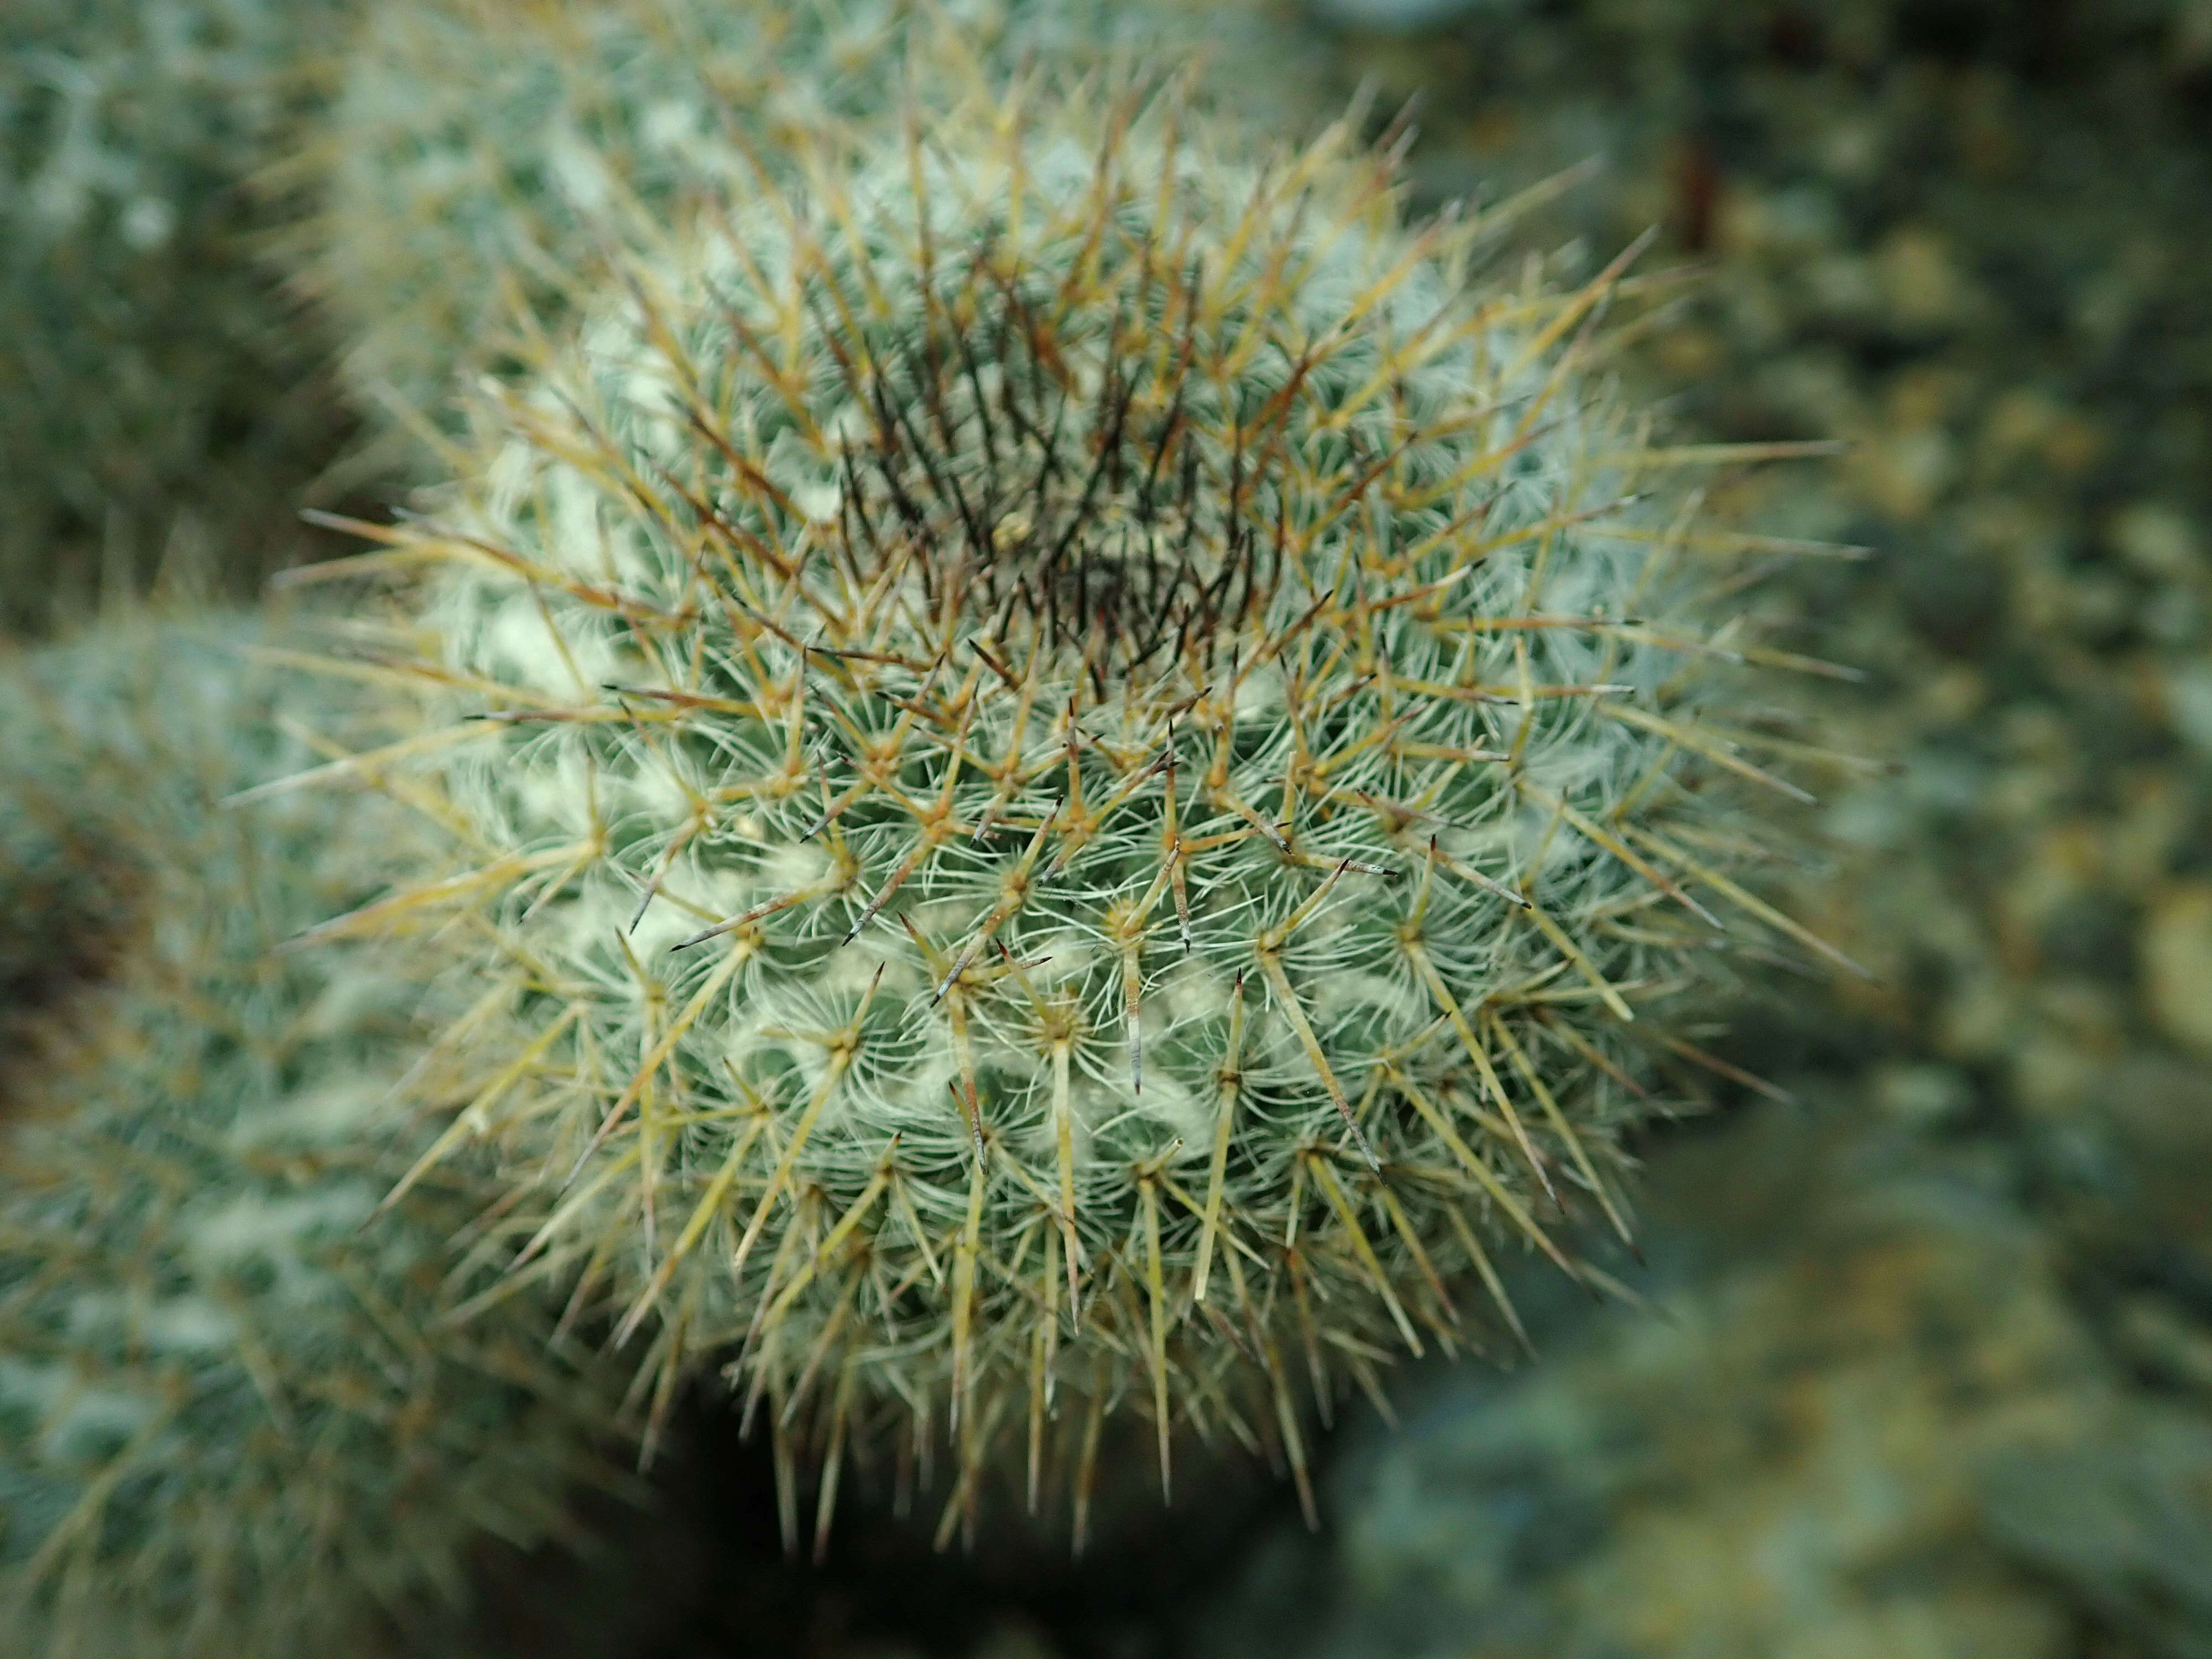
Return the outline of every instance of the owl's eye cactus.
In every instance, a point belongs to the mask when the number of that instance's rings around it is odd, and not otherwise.
[[[408,1063],[417,987],[349,953],[283,952],[286,939],[372,890],[391,857],[398,815],[386,802],[295,797],[225,808],[224,797],[315,758],[280,720],[337,726],[344,700],[301,697],[278,672],[243,659],[257,629],[239,622],[125,624],[6,665],[0,734],[0,892],[36,902],[0,915],[10,1064],[0,1072],[0,1620],[15,1652],[252,1656],[361,1650],[391,1620],[427,1617],[489,1534],[527,1542],[557,1532],[612,1402],[552,1354],[551,1323],[518,1303],[459,1327],[445,1322],[447,1242],[487,1201],[455,1164],[387,1211],[379,1207],[419,1145],[379,1127],[380,1113]]]
[[[1705,531],[1638,495],[1673,461],[1581,380],[1579,359],[1618,272],[1570,294],[1480,287],[1468,274],[1492,222],[1402,223],[1393,162],[1335,131],[1304,153],[1254,159],[1168,88],[992,88],[812,143],[792,189],[722,204],[678,261],[642,258],[538,380],[483,414],[479,471],[373,556],[388,568],[434,567],[413,602],[445,653],[425,673],[473,712],[436,768],[472,843],[466,866],[364,911],[363,926],[465,900],[521,1033],[503,1050],[471,1026],[445,1047],[487,1066],[466,1126],[495,1134],[532,1192],[518,1259],[653,1336],[646,1374],[660,1385],[720,1352],[790,1469],[817,1468],[822,1528],[854,1450],[896,1439],[902,1470],[950,1431],[949,1537],[1002,1470],[1072,1493],[1079,1538],[1108,1425],[1148,1422],[1164,1488],[1181,1430],[1279,1453],[1304,1486],[1303,1397],[1372,1382],[1389,1354],[1513,1340],[1498,1253],[1531,1248],[1577,1273],[1561,1214],[1623,1229],[1624,1133],[1660,1109],[1644,1085],[1647,1018],[1732,939],[1802,935],[1727,873],[1744,841],[1722,786],[1770,779],[1706,710],[1759,647],[1691,603],[1753,538]]]

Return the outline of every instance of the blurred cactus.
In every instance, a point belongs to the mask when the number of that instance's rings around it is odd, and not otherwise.
[[[483,1201],[456,1163],[380,1212],[413,1143],[382,1109],[406,1064],[422,994],[409,975],[363,952],[286,951],[285,940],[374,884],[400,838],[384,803],[291,796],[226,808],[225,797],[315,758],[289,722],[342,723],[343,700],[279,698],[276,671],[245,659],[261,629],[235,619],[201,624],[128,623],[7,665],[0,744],[0,951],[15,1063],[0,1073],[0,1614],[20,1651],[114,1656],[353,1653],[459,1588],[468,1556],[488,1534],[527,1543],[562,1530],[565,1498],[586,1472],[610,1404],[552,1354],[550,1324],[519,1303],[465,1324],[447,1322],[446,1244]]]
[[[1097,58],[1117,40],[1188,51],[1233,36],[1249,72],[1260,43],[1277,39],[1236,6],[1116,6],[1090,0],[394,0],[370,9],[352,44],[327,131],[295,168],[310,206],[284,240],[304,288],[324,303],[344,343],[343,378],[363,412],[390,432],[390,451],[419,467],[429,462],[428,428],[452,428],[451,398],[474,374],[514,364],[519,316],[548,317],[599,283],[611,246],[650,238],[703,201],[739,199],[786,173],[780,159],[796,133],[827,120],[885,110],[909,73],[927,78],[966,56]],[[1285,102],[1294,78],[1279,48],[1269,57],[1269,98]]]
[[[245,181],[272,157],[308,100],[303,55],[350,7],[347,0],[12,0],[0,13],[0,629],[46,627],[109,584],[140,587],[159,562],[201,558],[235,586],[256,578],[297,547],[296,498],[336,446],[343,423],[318,386],[315,347],[248,245],[258,222]]]

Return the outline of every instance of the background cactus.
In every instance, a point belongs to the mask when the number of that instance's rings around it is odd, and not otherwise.
[[[12,0],[0,19],[0,332],[9,343],[0,356],[0,629],[46,627],[61,606],[82,610],[102,584],[141,584],[158,562],[198,556],[234,580],[251,581],[297,549],[296,498],[337,443],[341,422],[317,387],[317,346],[248,245],[261,222],[245,181],[275,155],[311,97],[304,70],[309,51],[349,8],[343,0]]]
[[[549,1322],[518,1304],[459,1328],[444,1323],[447,1241],[482,1203],[457,1164],[379,1214],[412,1143],[380,1114],[406,1063],[421,993],[398,963],[283,947],[289,937],[374,885],[398,838],[382,804],[294,796],[226,810],[224,797],[315,757],[289,720],[341,725],[345,698],[279,696],[276,672],[244,659],[262,629],[234,618],[204,624],[127,623],[9,665],[0,745],[0,851],[9,1037],[31,1048],[0,1079],[0,1607],[21,1652],[230,1656],[371,1650],[378,1632],[458,1589],[468,1556],[490,1534],[526,1543],[562,1529],[564,1498],[591,1466],[609,1403],[552,1352]]]
[[[1097,56],[1119,36],[1187,51],[1234,34],[1244,64],[1267,62],[1270,99],[1288,100],[1293,76],[1279,31],[1262,27],[1254,3],[1161,8],[1098,5],[1094,0],[956,0],[946,7],[909,0],[400,0],[370,9],[349,47],[326,133],[292,168],[307,205],[286,240],[304,287],[323,302],[344,342],[343,375],[358,405],[391,434],[386,453],[429,464],[420,427],[426,416],[445,427],[457,381],[512,362],[512,307],[520,301],[545,314],[596,284],[609,244],[637,239],[703,198],[738,198],[757,189],[798,128],[890,106],[902,76],[936,52]]]
[[[1730,921],[1768,944],[1819,948],[1726,873],[1745,852],[1720,785],[1778,782],[1741,751],[1765,739],[1701,714],[1760,650],[1729,609],[1700,621],[1700,590],[1741,586],[1729,556],[1776,548],[1654,514],[1634,492],[1669,460],[1583,380],[1587,328],[1618,274],[1566,294],[1469,286],[1489,221],[1401,228],[1392,164],[1336,130],[1303,155],[1254,155],[1169,92],[977,82],[903,121],[818,134],[793,158],[794,187],[725,202],[682,258],[633,260],[569,351],[486,417],[472,475],[375,562],[434,570],[413,603],[443,646],[424,676],[474,712],[435,768],[470,837],[465,867],[361,912],[363,927],[456,899],[485,923],[527,1047],[488,1056],[485,1092],[453,1134],[495,1133],[530,1195],[513,1213],[520,1263],[654,1333],[647,1373],[660,1385],[720,1350],[790,1469],[821,1460],[817,1524],[827,1527],[848,1447],[896,1440],[903,1475],[948,1427],[957,1470],[942,1525],[968,1522],[995,1470],[1073,1491],[1079,1538],[1106,1421],[1150,1422],[1164,1487],[1179,1430],[1276,1449],[1303,1477],[1300,1398],[1373,1382],[1389,1352],[1512,1341],[1493,1252],[1527,1246],[1583,1274],[1551,1224],[1565,1211],[1624,1230],[1622,1135],[1653,1111],[1632,1014],[1698,978]],[[496,1051],[465,1025],[450,1053]]]

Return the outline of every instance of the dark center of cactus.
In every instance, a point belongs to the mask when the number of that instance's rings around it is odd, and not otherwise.
[[[915,581],[933,619],[949,633],[996,640],[1019,671],[1032,657],[1087,675],[1097,687],[1165,680],[1194,656],[1209,660],[1271,592],[1281,564],[1280,515],[1264,448],[1248,442],[1248,428],[1200,362],[1218,352],[1200,317],[1200,285],[1145,258],[1102,273],[1080,298],[1031,288],[994,266],[986,248],[950,281],[924,291],[920,319],[866,341],[848,368],[866,415],[863,438],[845,447],[841,526],[843,556],[866,586],[895,569]]]

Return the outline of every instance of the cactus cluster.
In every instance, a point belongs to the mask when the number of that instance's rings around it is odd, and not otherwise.
[[[1644,1020],[1733,944],[1818,947],[1741,884],[1735,785],[1773,785],[1752,726],[1708,714],[1764,652],[1723,605],[1741,554],[1777,550],[1652,506],[1670,461],[1586,374],[1591,328],[1620,273],[1563,292],[1480,278],[1495,220],[1406,225],[1395,160],[1339,127],[1299,154],[1257,151],[1167,82],[979,72],[872,122],[819,122],[790,139],[784,168],[619,265],[575,338],[482,404],[461,482],[392,530],[365,568],[405,573],[410,623],[434,635],[424,696],[469,718],[408,753],[465,850],[340,927],[462,912],[492,988],[439,1051],[474,1079],[447,1145],[491,1140],[523,1196],[502,1219],[517,1274],[554,1280],[648,1342],[640,1383],[659,1389],[718,1358],[825,1529],[851,1463],[926,1471],[939,1434],[951,1452],[942,1535],[969,1525],[994,1482],[1067,1498],[1079,1538],[1109,1425],[1147,1424],[1164,1488],[1182,1432],[1276,1454],[1304,1485],[1306,1401],[1373,1382],[1390,1353],[1512,1342],[1498,1253],[1528,1248],[1587,1278],[1562,1217],[1625,1230],[1623,1136],[1656,1111]]]
[[[372,888],[404,834],[386,805],[307,795],[226,805],[227,798],[314,759],[301,726],[345,726],[347,700],[327,691],[308,702],[286,674],[246,659],[261,623],[125,622],[8,665],[0,740],[0,871],[9,1036],[24,1061],[0,1073],[0,1621],[28,1652],[245,1656],[364,1650],[378,1633],[429,1615],[487,1535],[530,1542],[562,1530],[571,1488],[592,1473],[611,1413],[589,1375],[556,1356],[550,1321],[517,1303],[472,1324],[448,1322],[448,1242],[487,1201],[458,1163],[394,1206],[381,1206],[420,1137],[384,1107],[411,1059],[422,990],[402,965],[359,951],[285,951],[288,939]]]
[[[349,0],[9,0],[0,29],[0,629],[45,626],[74,606],[112,577],[141,582],[159,561],[191,552],[250,577],[270,567],[296,539],[289,497],[319,468],[343,423],[313,392],[315,349],[250,245],[261,221],[246,185],[312,103],[305,75],[311,45],[349,9]]]

